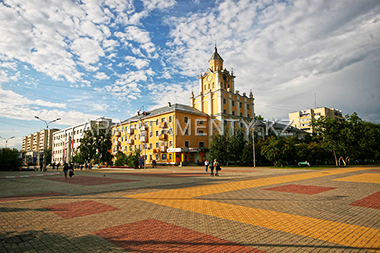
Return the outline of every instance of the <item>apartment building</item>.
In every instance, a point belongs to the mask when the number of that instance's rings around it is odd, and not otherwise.
[[[52,147],[52,142],[53,134],[58,131],[60,130],[58,129],[45,129],[40,131],[29,135],[22,138],[22,149],[25,153],[26,161],[24,162],[31,162],[35,164],[39,164],[42,161],[43,155],[44,150]]]
[[[313,127],[311,126],[311,122],[318,119],[323,116],[323,117],[328,118],[335,119],[339,121],[343,121],[344,119],[342,113],[342,111],[334,108],[320,107],[319,108],[303,110],[295,112],[289,113],[289,118],[292,122],[292,126],[310,133],[314,133],[315,131]]]
[[[74,156],[80,145],[85,131],[88,131],[95,126],[100,122],[108,122],[109,126],[112,124],[112,120],[105,118],[101,118],[89,121],[66,128],[58,131],[53,134],[52,141],[52,163],[56,163],[56,164],[60,163],[62,164],[66,162],[68,163],[71,162],[71,158]]]

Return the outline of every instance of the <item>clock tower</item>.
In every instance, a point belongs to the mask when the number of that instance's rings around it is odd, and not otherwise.
[[[249,120],[254,117],[254,99],[251,91],[248,98],[245,92],[240,96],[239,91],[235,90],[235,77],[232,70],[231,72],[226,69],[223,69],[223,65],[224,61],[218,52],[215,46],[214,52],[209,61],[209,67],[204,74],[200,73],[199,80],[199,94],[195,96],[193,92],[192,92],[190,100],[190,105],[195,108],[209,115],[213,119],[215,119],[221,122],[236,120],[234,124],[241,119]],[[210,128],[212,132],[212,127]]]

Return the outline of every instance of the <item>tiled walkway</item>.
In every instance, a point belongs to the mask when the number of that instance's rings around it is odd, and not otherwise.
[[[200,167],[183,168],[165,167],[164,168],[129,171],[77,171],[73,178],[64,180],[62,174],[39,177],[16,178],[8,174],[0,173],[0,230],[0,252],[380,252],[380,167],[353,167],[323,170],[252,168],[226,168],[219,177],[211,177]]]

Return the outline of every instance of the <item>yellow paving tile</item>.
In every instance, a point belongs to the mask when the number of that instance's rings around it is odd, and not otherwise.
[[[372,228],[365,227],[324,220],[279,212],[259,209],[212,201],[208,200],[194,199],[196,197],[213,194],[270,185],[315,178],[331,175],[335,175],[369,169],[360,167],[348,168],[331,170],[327,172],[314,172],[268,178],[218,184],[214,185],[201,186],[139,194],[125,196],[125,197],[137,199],[151,203],[207,215],[215,217],[276,230],[326,241],[348,246],[361,248],[367,246],[380,247],[380,230]]]
[[[375,183],[380,184],[380,173],[363,173],[363,174],[346,177],[335,179],[335,181],[341,181],[352,182],[371,183]]]

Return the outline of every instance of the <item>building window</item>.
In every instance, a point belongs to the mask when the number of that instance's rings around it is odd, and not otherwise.
[[[149,156],[149,160],[151,161],[153,157],[151,153]]]
[[[215,86],[213,82],[212,84],[212,88],[214,91]]]
[[[203,130],[199,130],[199,136],[204,136],[204,131]]]
[[[242,103],[240,103],[240,108],[242,108]]]
[[[189,148],[189,141],[185,141],[185,147],[188,148]]]
[[[173,145],[173,141],[169,141],[169,147],[172,147]]]
[[[155,134],[156,137],[158,137],[158,129]]]
[[[204,125],[204,120],[203,119],[198,121],[199,125]]]
[[[152,149],[152,143],[150,143],[149,146],[150,149]]]
[[[159,148],[159,144],[160,143],[156,142],[156,148]]]
[[[243,113],[240,113],[240,116],[243,117]]]
[[[155,156],[156,161],[159,160],[159,155],[157,153]]]
[[[232,102],[232,106],[235,106],[235,102],[233,100]]]
[[[232,115],[235,115],[235,113],[236,112],[232,111]]]
[[[165,120],[164,116],[162,119],[161,117],[161,122],[164,122]]]
[[[169,116],[169,122],[172,122],[172,116]]]
[[[249,104],[247,104],[247,110],[249,110]]]
[[[204,148],[204,142],[199,142],[199,148]]]
[[[208,89],[210,89],[210,82],[208,85]]]
[[[186,128],[185,131],[185,135],[189,135],[188,128]]]
[[[204,89],[206,92],[206,85],[204,85]]]
[[[226,114],[227,114],[227,112],[224,108],[223,113]]]
[[[223,104],[226,104],[226,99],[223,99]]]
[[[169,154],[169,160],[172,160],[172,154]]]
[[[153,136],[153,132],[151,132],[153,131],[149,132],[149,137],[152,137]]]
[[[159,120],[157,118],[156,120],[156,125],[158,125],[159,124]]]
[[[187,123],[188,123],[188,117],[184,117],[184,122]]]

